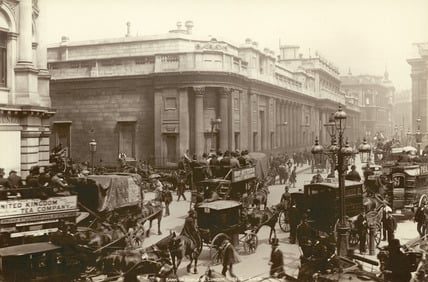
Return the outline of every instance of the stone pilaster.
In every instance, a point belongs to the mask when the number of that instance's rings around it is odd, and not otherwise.
[[[19,3],[19,9],[20,13],[19,22],[19,55],[19,63],[23,63],[30,64],[32,63],[32,0],[21,0]]]
[[[194,94],[195,108],[195,153],[199,159],[202,155],[204,151],[204,124],[203,99],[205,92],[205,87],[193,87]]]
[[[220,124],[219,137],[220,141],[219,143],[219,147],[223,152],[229,149],[229,130],[230,126],[229,109],[229,104],[228,102],[230,98],[232,90],[231,88],[219,88],[220,96],[220,117],[222,121],[221,126]]]
[[[190,131],[189,114],[188,88],[178,88],[179,98],[179,153],[182,157],[190,147]]]

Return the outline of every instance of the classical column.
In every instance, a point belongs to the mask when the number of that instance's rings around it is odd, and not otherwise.
[[[162,147],[162,121],[163,98],[162,96],[163,94],[161,89],[155,89],[154,92],[154,129],[153,140],[154,138],[154,160],[156,165],[164,165],[165,161],[164,151]]]
[[[290,105],[288,101],[285,104],[285,117],[288,124],[287,127],[285,138],[287,150],[289,149],[291,142],[291,133],[292,125],[290,115]]]
[[[195,130],[195,155],[196,153],[198,159],[201,157],[204,151],[204,126],[203,103],[203,97],[205,93],[205,87],[193,87],[193,88],[195,95]]]
[[[232,90],[231,88],[219,88],[220,96],[220,118],[222,122],[220,126],[219,135],[220,140],[219,143],[219,147],[223,152],[229,149],[229,132],[230,122],[231,118],[229,118],[229,110],[228,112],[229,105],[228,100]]]
[[[12,71],[16,64],[17,41],[18,34],[14,32],[9,32],[8,34],[7,49],[8,56],[7,63],[7,69]],[[10,90],[9,92],[8,101],[9,104],[15,104],[15,80],[14,76],[10,75],[7,75],[7,85]]]
[[[19,10],[20,14],[19,21],[19,57],[19,63],[32,63],[32,0],[21,0],[19,3]]]
[[[283,127],[284,129],[283,122],[283,116],[282,107],[283,105],[281,100],[277,100],[277,105],[276,109],[277,113],[277,124],[279,124],[279,126],[277,126],[277,147],[282,148],[283,146],[282,142],[283,136]]]
[[[179,153],[182,157],[190,147],[190,129],[189,118],[188,95],[188,88],[178,88],[179,102]]]

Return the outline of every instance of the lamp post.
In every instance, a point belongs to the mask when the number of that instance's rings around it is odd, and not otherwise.
[[[91,155],[91,165],[92,169],[91,174],[94,174],[94,155],[96,151],[96,148],[97,144],[95,140],[96,139],[92,139],[89,143],[89,148]]]
[[[349,228],[346,218],[345,203],[345,175],[347,168],[349,158],[355,153],[351,146],[350,148],[348,141],[344,142],[344,134],[346,126],[346,120],[347,116],[340,106],[338,110],[330,116],[329,122],[324,125],[328,132],[331,138],[331,144],[325,153],[330,157],[333,165],[338,172],[339,184],[339,222],[337,227],[338,235],[337,254],[341,256],[346,256],[348,248]],[[312,154],[314,154],[314,158],[320,158],[324,152],[323,146],[319,145],[318,138],[316,138],[315,143],[311,150]],[[361,153],[365,150],[372,150],[365,139],[366,143],[360,146],[363,150]]]
[[[367,142],[366,138],[364,136],[363,143],[359,145],[358,150],[360,154],[360,159],[362,163],[370,163],[371,149],[371,147]]]
[[[420,128],[421,124],[421,118],[417,118],[419,119],[416,119],[417,128],[416,132],[412,134],[409,129],[407,133],[408,136],[415,136],[415,139],[417,147],[417,155],[420,155],[420,151],[421,147],[422,139],[424,135],[427,135],[427,133],[422,133]]]
[[[216,152],[216,148],[214,148],[214,129],[217,129],[218,125],[220,125],[222,121],[220,118],[216,118],[218,119],[211,119],[211,150],[215,150]],[[217,147],[217,143],[216,141],[216,145]]]

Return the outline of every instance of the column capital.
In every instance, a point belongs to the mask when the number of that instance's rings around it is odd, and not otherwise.
[[[196,95],[203,96],[205,93],[205,89],[207,89],[203,86],[195,86],[194,85],[193,90]]]
[[[222,87],[218,89],[220,94],[220,95],[229,96],[234,90],[233,88],[229,87]]]
[[[18,33],[14,32],[8,32],[7,35],[7,39],[10,40],[17,40],[18,36]]]

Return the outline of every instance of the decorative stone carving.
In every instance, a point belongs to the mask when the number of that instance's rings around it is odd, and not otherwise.
[[[231,95],[231,93],[235,90],[232,88],[226,87],[222,87],[218,89],[220,94],[223,95],[227,96]]]
[[[203,86],[196,86],[192,88],[194,89],[193,90],[196,95],[199,95],[203,96],[205,93],[205,87]]]

